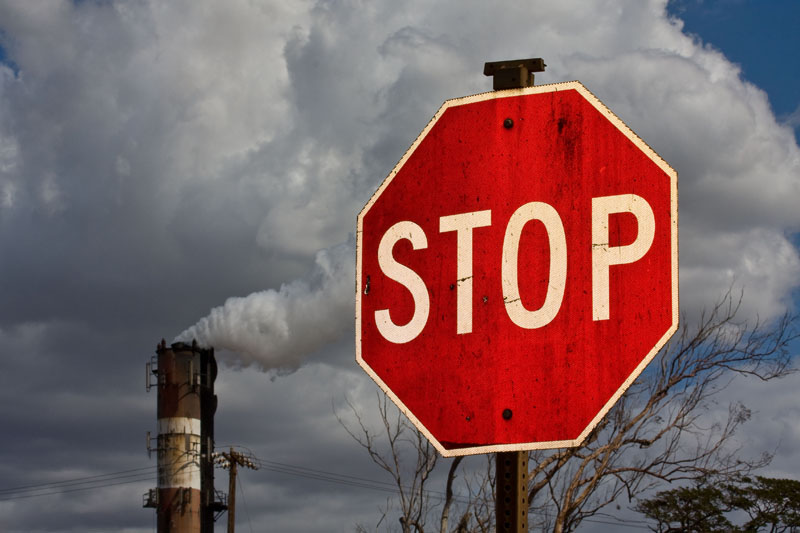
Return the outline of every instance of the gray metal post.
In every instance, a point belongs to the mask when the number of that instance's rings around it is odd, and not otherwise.
[[[528,529],[528,520],[527,513],[529,504],[527,499],[528,481],[528,451],[522,452],[501,452],[496,454],[496,478],[495,482],[496,516],[496,533],[526,533]]]

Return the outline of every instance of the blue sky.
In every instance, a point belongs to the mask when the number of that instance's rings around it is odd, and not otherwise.
[[[800,283],[800,148],[799,2],[793,1],[676,1],[654,0],[509,2],[502,11],[479,0],[356,1],[154,0],[38,3],[0,0],[0,374],[0,530],[10,532],[153,531],[153,511],[140,508],[142,494],[156,484],[144,444],[145,431],[155,431],[155,394],[144,392],[143,369],[162,337],[168,341],[214,312],[224,320],[203,334],[219,353],[217,445],[244,445],[273,467],[242,474],[246,505],[236,516],[255,530],[302,532],[352,531],[355,522],[374,527],[386,502],[386,492],[288,474],[279,464],[387,481],[341,428],[331,408],[346,416],[346,399],[374,421],[375,387],[355,363],[352,319],[353,239],[356,214],[445,99],[489,90],[492,82],[481,74],[485,60],[543,56],[549,68],[535,79],[541,84],[579,79],[680,173],[681,305],[690,318],[732,284],[746,293],[742,319],[768,319],[797,308]],[[800,415],[796,377],[766,387],[740,382],[725,400],[742,400],[756,413],[741,438],[742,453],[777,452],[765,475],[795,476],[800,459]],[[71,485],[72,493],[56,483],[109,474],[99,483]],[[606,524],[586,524],[585,531],[602,531]],[[224,488],[227,476],[219,471],[216,486]],[[683,34],[671,17],[684,20]]]
[[[669,3],[670,12],[684,21],[684,31],[699,36],[704,42],[719,48],[732,62],[741,64],[743,76],[767,92],[777,117],[787,117],[798,110],[800,103],[800,62],[796,53],[800,48],[800,34],[795,30],[800,20],[800,3],[792,0],[769,0],[760,2],[743,0],[674,0]],[[794,126],[797,133],[800,120],[796,120]]]

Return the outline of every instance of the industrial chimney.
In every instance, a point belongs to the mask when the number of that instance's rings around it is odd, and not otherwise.
[[[157,445],[158,487],[145,495],[144,506],[157,508],[157,533],[213,533],[214,516],[225,510],[225,504],[215,498],[213,471],[214,419],[217,403],[214,389],[217,367],[213,349],[199,348],[194,341],[191,345],[180,342],[168,346],[163,339],[156,349],[157,356],[147,364],[147,389],[156,386],[158,391],[157,407],[158,427]],[[148,451],[152,451],[150,438],[148,434]]]

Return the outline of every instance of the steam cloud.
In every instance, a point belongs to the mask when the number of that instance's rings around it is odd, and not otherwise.
[[[177,336],[175,340],[188,342],[195,338],[202,345],[208,345],[231,352],[234,362],[244,366],[255,365],[264,370],[294,371],[301,365],[305,357],[329,342],[336,340],[353,325],[355,264],[354,238],[349,241],[317,252],[314,266],[308,276],[282,285],[279,290],[268,289],[242,297],[231,297],[221,306],[215,308],[206,316]]]

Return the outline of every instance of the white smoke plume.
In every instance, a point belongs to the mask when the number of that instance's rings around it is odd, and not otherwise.
[[[314,267],[307,276],[282,285],[279,290],[269,289],[241,297],[229,297],[224,304],[211,310],[209,314],[177,336],[175,340],[189,342],[194,338],[200,344],[231,352],[232,363],[244,366],[254,365],[266,371],[290,372],[297,369],[307,356],[328,343],[338,339],[354,325],[354,265],[355,251],[354,240],[351,236],[349,241],[317,252]]]

